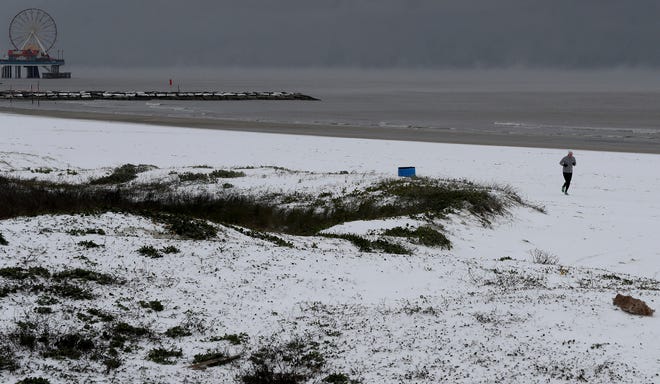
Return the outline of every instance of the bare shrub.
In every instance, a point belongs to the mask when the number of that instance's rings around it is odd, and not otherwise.
[[[308,337],[296,337],[291,340],[269,343],[261,347],[250,356],[251,367],[238,377],[243,384],[259,384],[263,383],[290,384],[304,383],[313,378],[318,378],[326,361],[319,350],[319,344]]]
[[[529,251],[530,257],[531,255],[533,263],[548,265],[556,265],[559,260],[557,256],[537,248]]]

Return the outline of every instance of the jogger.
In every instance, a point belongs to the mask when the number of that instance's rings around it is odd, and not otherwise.
[[[572,180],[573,167],[576,166],[576,160],[573,156],[573,152],[569,151],[567,156],[561,159],[559,163],[563,168],[563,174],[565,182],[562,187],[562,192],[567,195],[568,190],[570,186],[571,178]]]

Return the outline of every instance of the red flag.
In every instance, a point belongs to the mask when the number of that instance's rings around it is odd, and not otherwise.
[[[171,88],[172,85],[172,79],[169,79],[169,84]]]

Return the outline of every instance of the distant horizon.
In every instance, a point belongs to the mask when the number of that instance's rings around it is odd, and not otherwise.
[[[187,91],[194,90],[244,90],[266,91],[281,90],[306,93],[312,96],[321,96],[318,92],[343,93],[353,90],[360,94],[366,89],[397,90],[419,92],[620,92],[660,93],[660,68],[608,68],[595,70],[544,68],[467,68],[451,69],[369,68],[307,67],[303,68],[279,67],[274,68],[256,67],[190,67],[182,66],[160,67],[110,67],[67,64],[61,70],[72,73],[72,79],[0,79],[0,89],[27,89],[31,86],[49,87],[55,89],[76,91],[85,90],[161,90],[168,89],[169,78],[173,80],[173,87]]]
[[[227,64],[223,65],[205,64],[187,64],[177,63],[158,65],[151,64],[117,65],[76,63],[70,60],[65,55],[64,59],[67,67],[75,67],[81,69],[141,70],[178,68],[203,69],[248,70],[281,70],[285,71],[306,70],[369,71],[404,71],[439,72],[443,71],[462,72],[487,72],[491,71],[510,72],[564,72],[587,73],[592,72],[596,73],[609,72],[660,72],[660,66],[636,65],[614,65],[594,67],[566,67],[535,65],[469,66],[371,66],[347,65],[340,66],[320,65],[281,65],[249,64],[237,65]]]

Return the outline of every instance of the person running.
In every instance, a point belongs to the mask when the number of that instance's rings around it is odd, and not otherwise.
[[[563,157],[559,163],[563,168],[563,174],[565,182],[562,187],[562,192],[566,195],[568,195],[568,191],[572,177],[573,167],[576,166],[576,160],[573,156],[573,152],[569,151],[567,156]]]

